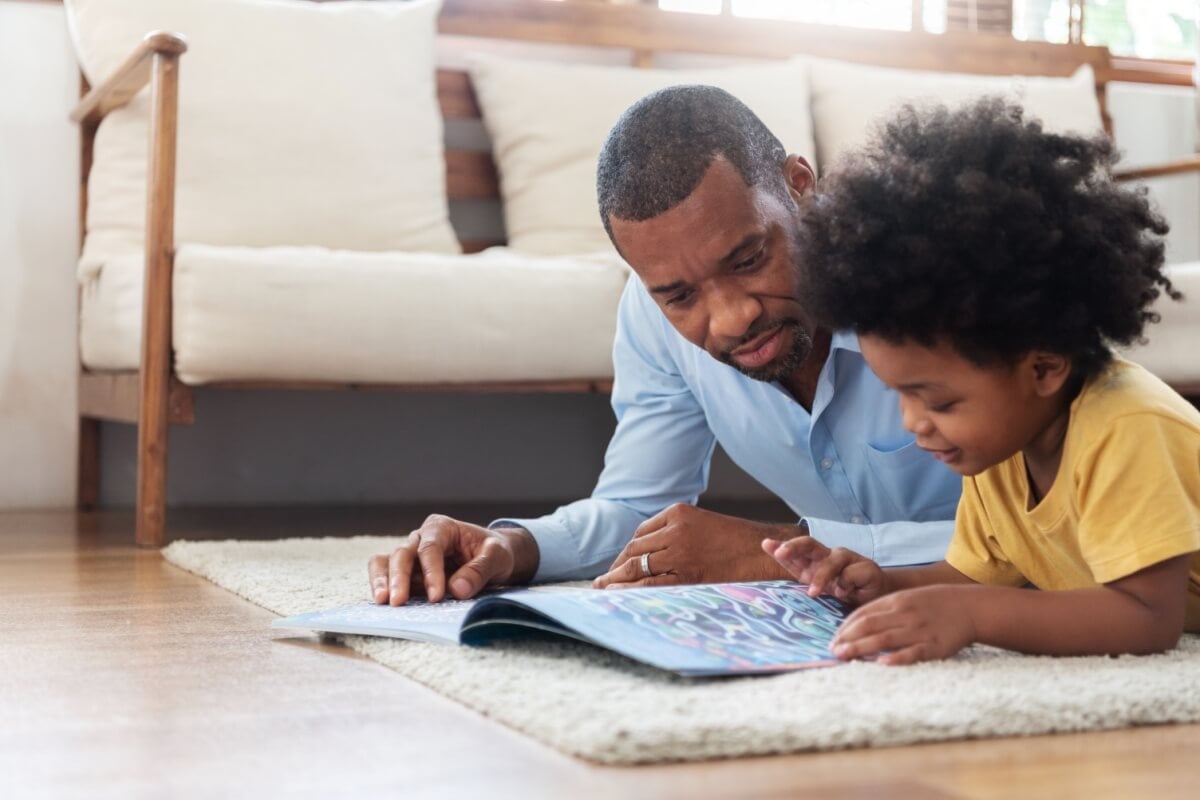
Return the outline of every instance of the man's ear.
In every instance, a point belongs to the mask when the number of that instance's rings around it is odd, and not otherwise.
[[[1048,397],[1058,392],[1070,378],[1073,366],[1071,359],[1061,354],[1042,351],[1035,351],[1029,355],[1029,366],[1032,371],[1034,389],[1039,396]]]
[[[785,161],[784,168],[785,179],[792,199],[797,202],[814,188],[816,181],[815,172],[805,158],[796,154],[790,154]]]

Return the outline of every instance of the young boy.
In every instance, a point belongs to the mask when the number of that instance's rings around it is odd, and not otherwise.
[[[867,149],[843,165],[808,207],[799,237],[808,262],[813,299],[830,326],[858,330],[863,355],[875,372],[898,393],[905,425],[923,447],[965,477],[954,536],[943,563],[886,570],[856,553],[826,549],[808,536],[762,546],[814,594],[827,592],[859,607],[840,628],[832,652],[845,659],[873,656],[890,665],[949,657],[972,642],[1053,655],[1147,653],[1171,648],[1184,630],[1200,632],[1200,413],[1158,379],[1109,350],[1139,340],[1146,323],[1158,320],[1148,308],[1161,292],[1180,299],[1162,270],[1164,221],[1150,209],[1143,193],[1118,188],[1108,176],[1116,155],[1108,140],[1052,135],[998,99],[987,99],[958,111],[905,109]]]

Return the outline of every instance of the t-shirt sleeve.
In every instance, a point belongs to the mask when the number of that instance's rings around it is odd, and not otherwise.
[[[1028,581],[1015,566],[1006,559],[1003,550],[993,534],[975,478],[966,476],[963,481],[963,491],[957,510],[954,533],[947,551],[946,560],[951,566],[978,583],[1011,586],[1022,586]]]
[[[1118,418],[1098,440],[1091,445],[1075,464],[1078,509],[1080,517],[1078,534],[1081,553],[1098,583],[1109,583],[1166,560],[1200,550],[1200,431],[1178,420],[1153,413],[1137,413]]]

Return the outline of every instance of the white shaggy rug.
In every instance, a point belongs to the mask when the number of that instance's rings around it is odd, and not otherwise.
[[[684,679],[640,665],[606,651],[570,641],[509,641],[485,648],[453,647],[370,637],[343,637],[349,647],[448,697],[562,751],[597,762],[623,764],[704,759],[839,748],[896,745],[926,741],[1110,729],[1146,724],[1200,721],[1200,637],[1188,636],[1173,652],[1149,657],[1050,658],[1021,656],[990,648],[972,648],[951,661],[898,668],[861,663],[773,676],[727,679]],[[270,541],[175,542],[163,551],[165,559],[283,616],[361,601],[367,597],[366,562],[371,554],[389,552],[399,541],[378,536]],[[281,636],[264,626],[262,636]]]

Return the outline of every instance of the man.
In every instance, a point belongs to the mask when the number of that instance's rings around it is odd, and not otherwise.
[[[803,256],[796,248],[797,223],[816,176],[804,158],[790,154],[750,110],[723,90],[691,85],[660,90],[631,106],[611,132],[600,156],[597,179],[600,213],[614,245],[636,273],[621,298],[614,352],[613,408],[619,420],[594,494],[539,519],[498,521],[486,528],[434,514],[393,554],[372,557],[368,573],[375,602],[405,603],[411,596],[469,598],[485,586],[590,577],[602,588],[789,577],[759,546],[763,539],[811,535],[830,547],[846,547],[886,565],[936,561],[944,555],[960,490],[959,477],[919,449],[903,426],[895,397],[865,365],[853,333],[820,330],[805,307]],[[695,509],[692,505],[707,483],[710,456],[718,440],[734,461],[783,500],[802,518],[798,524],[767,525]]]

